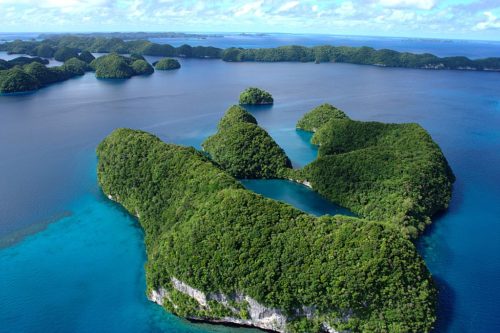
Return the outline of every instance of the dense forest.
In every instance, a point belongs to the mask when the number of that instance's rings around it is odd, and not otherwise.
[[[69,54],[71,51],[76,52],[88,51],[94,53],[140,54],[144,55],[170,57],[203,58],[221,58],[222,49],[211,47],[198,46],[194,47],[187,45],[176,47],[166,44],[159,44],[144,40],[125,40],[118,38],[90,37],[82,37],[70,35],[63,35],[49,38],[42,41],[23,41],[17,40],[0,44],[0,51],[6,51],[12,54],[24,54],[43,57],[54,57],[55,54]]]
[[[373,65],[385,67],[393,67],[429,69],[485,70],[500,71],[500,58],[491,58],[472,60],[468,58],[459,56],[453,57],[438,57],[434,55],[426,53],[422,54],[417,54],[386,49],[377,50],[370,47],[323,46],[308,47],[300,46],[284,46],[280,47],[263,49],[249,49],[233,48],[225,49],[222,54],[223,61],[238,62],[248,61],[265,62],[314,62],[318,63],[327,62],[349,63],[354,64]]]
[[[63,65],[51,67],[46,66],[48,60],[37,57],[32,58],[26,57],[19,57],[8,61],[0,60],[0,93],[10,93],[32,91],[44,87],[53,83],[65,81],[73,77],[85,74],[85,72],[94,71],[97,78],[109,78],[116,79],[129,78],[136,75],[147,75],[154,72],[154,68],[139,55],[133,55],[126,57],[112,53],[95,59],[93,55],[85,51],[64,61]]]
[[[74,56],[75,52],[88,51],[96,53],[109,53],[128,54],[135,53],[144,55],[169,57],[204,58],[219,58],[225,61],[232,62],[252,61],[261,62],[281,62],[285,61],[298,62],[332,62],[408,68],[435,69],[482,70],[500,71],[500,58],[471,59],[462,56],[446,57],[440,57],[427,53],[419,54],[367,47],[332,46],[330,45],[310,47],[298,46],[283,46],[274,48],[256,49],[231,48],[225,49],[210,47],[184,45],[176,47],[166,44],[160,44],[140,39],[126,40],[114,37],[109,38],[92,35],[54,35],[41,41],[23,41],[17,40],[0,44],[0,50],[15,54],[25,54],[49,58],[56,56],[61,59]]]
[[[280,178],[285,177],[291,167],[291,162],[283,150],[264,129],[258,126],[256,119],[242,107],[236,105],[229,108],[219,123],[217,133],[206,140],[202,145],[204,149],[211,157],[216,162],[226,171],[233,176],[240,179],[247,178]]]
[[[297,127],[316,132],[312,138],[312,143],[319,145],[319,157],[303,169],[296,172],[298,178],[307,180],[314,189],[334,202],[339,203],[364,217],[372,220],[389,221],[403,228],[404,232],[415,238],[430,222],[431,216],[447,207],[450,200],[454,176],[446,160],[439,147],[419,124],[387,124],[376,122],[362,122],[348,119],[343,112],[332,107],[321,106],[308,113],[298,122]],[[328,117],[319,117],[318,111],[326,115],[323,111],[328,111]]]
[[[239,105],[269,105],[274,103],[274,100],[271,94],[268,92],[259,88],[253,87],[249,87],[242,92],[239,97]]]
[[[153,67],[147,62],[146,62],[142,56],[138,56],[133,54],[129,57],[122,56],[114,53],[102,56],[93,60],[90,64],[91,68],[95,71],[97,78],[114,79],[122,79],[129,78],[136,75],[148,75],[153,73],[154,71]]]
[[[50,84],[63,81],[76,76],[82,75],[87,71],[92,70],[88,63],[77,58],[72,58],[66,61],[61,66],[47,67],[44,61],[39,61],[39,58],[29,58],[23,57],[22,61],[18,58],[5,62],[0,62],[0,68],[4,68],[0,72],[0,93],[9,93],[31,91],[44,87]]]
[[[168,294],[164,300],[166,308],[181,316],[208,319],[230,315],[240,318],[248,318],[245,302],[228,306],[212,298],[205,306],[174,287],[172,278],[178,279],[206,293],[214,292],[232,295],[237,292],[248,295],[265,306],[277,308],[287,314],[287,332],[317,332],[326,324],[338,330],[349,330],[353,332],[429,332],[435,319],[436,291],[427,268],[413,245],[398,229],[389,224],[341,216],[316,218],[281,202],[268,199],[244,189],[240,183],[195,149],[163,143],[157,137],[141,131],[118,129],[98,145],[98,180],[104,192],[120,203],[131,213],[137,216],[144,229],[148,260],[146,266],[147,284],[148,290],[164,287]],[[302,306],[312,306],[312,318],[305,315]]]
[[[158,61],[154,62],[153,65],[157,70],[170,70],[179,69],[181,66],[178,60],[171,58],[163,58]]]

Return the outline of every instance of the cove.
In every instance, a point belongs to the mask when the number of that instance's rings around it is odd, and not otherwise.
[[[334,215],[339,214],[343,215],[354,216],[354,214],[347,209],[332,203],[315,192],[305,186],[291,181],[283,180],[241,180],[241,183],[248,189],[269,198],[285,202],[303,211],[316,216],[327,215],[325,214]]]

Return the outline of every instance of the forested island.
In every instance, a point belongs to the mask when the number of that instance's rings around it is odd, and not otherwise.
[[[342,111],[330,105],[323,105],[307,113],[297,124],[297,128],[315,132],[311,142],[319,146],[318,159],[300,170],[296,170],[294,177],[309,184],[314,189],[327,198],[348,208],[359,215],[372,220],[385,221],[401,227],[404,233],[412,237],[418,236],[431,221],[431,216],[447,208],[451,197],[452,185],[455,178],[441,150],[426,131],[419,124],[388,124],[377,122],[365,122],[352,120]]]
[[[393,224],[401,229],[403,233],[413,238],[417,237],[431,221],[433,215],[447,208],[450,200],[454,175],[439,147],[419,124],[388,124],[376,122],[353,121],[342,111],[329,104],[323,104],[308,112],[297,123],[297,129],[315,132],[311,142],[319,146],[317,159],[300,170],[292,170],[289,159],[267,132],[258,126],[255,118],[241,107],[234,106],[229,109],[219,123],[218,132],[203,143],[204,150],[226,171],[237,178],[276,178],[291,179],[306,184],[333,202],[338,203],[364,218]]]
[[[140,55],[133,55],[127,57],[116,54],[111,54],[100,57],[96,59],[91,53],[85,51],[64,61],[62,66],[47,67],[48,60],[37,57],[32,58],[26,57],[20,57],[8,61],[0,60],[0,93],[10,93],[31,91],[36,90],[57,82],[61,82],[77,76],[81,76],[87,72],[94,71],[97,78],[110,79],[125,79],[137,75],[148,75],[154,72],[153,67]]]
[[[229,108],[218,124],[218,132],[203,143],[204,153],[194,149],[165,143],[147,132],[124,129],[115,130],[98,147],[98,179],[103,191],[137,217],[145,231],[148,260],[146,267],[148,297],[169,311],[188,319],[253,326],[279,332],[430,332],[436,317],[436,288],[424,263],[411,240],[419,235],[433,214],[448,207],[454,177],[440,149],[425,130],[416,124],[389,124],[351,120],[343,111],[327,103],[308,112],[297,124],[297,128],[315,132],[311,141],[319,146],[318,159],[301,169],[292,169],[289,158],[250,113],[237,104]],[[314,217],[281,202],[265,198],[243,188],[236,178],[284,178],[304,183],[333,201],[342,204],[357,213],[359,217],[335,216]]]
[[[343,216],[314,217],[284,203],[265,198],[245,189],[237,180],[195,149],[164,143],[150,133],[118,128],[98,146],[98,180],[104,192],[136,216],[144,229],[148,260],[146,266],[148,296],[169,311],[189,319],[248,325],[279,332],[341,332],[429,332],[435,320],[436,290],[425,264],[412,243],[399,229],[390,224]]]
[[[284,46],[273,48],[252,49],[234,48],[223,49],[212,47],[182,45],[178,47],[139,39],[127,40],[115,37],[109,38],[99,36],[93,35],[55,35],[41,41],[23,41],[17,40],[0,44],[0,51],[44,57],[51,57],[62,48],[68,48],[73,49],[77,52],[86,51],[97,53],[107,53],[130,54],[135,53],[143,55],[170,57],[203,58],[215,58],[230,62],[254,61],[259,62],[314,62],[318,63],[327,62],[347,63],[393,67],[425,69],[440,69],[500,71],[500,58],[470,59],[462,56],[446,57],[438,57],[429,53],[419,54],[383,49],[377,50],[371,47],[323,46],[308,47],[300,46]]]
[[[240,179],[247,178],[286,178],[287,170],[291,168],[291,162],[283,150],[265,130],[258,126],[256,119],[241,106],[234,105],[228,109],[218,125],[218,132],[214,135],[208,138],[202,145],[204,149],[211,157],[218,164],[231,175]]]
[[[21,63],[18,58],[7,62],[0,62],[0,66],[5,69],[0,70],[0,93],[9,93],[30,91],[38,89],[54,83],[64,81],[76,76],[82,75],[86,72],[91,70],[90,65],[86,62],[77,58],[68,59],[62,66],[48,67],[43,62],[38,60],[40,58],[24,58]],[[24,62],[24,65],[19,64]]]
[[[259,88],[253,87],[249,87],[242,92],[239,97],[239,105],[270,105],[274,103],[274,100],[271,94],[268,92]]]
[[[171,58],[163,58],[158,61],[154,62],[153,65],[157,70],[170,70],[179,69],[181,66],[178,60]]]

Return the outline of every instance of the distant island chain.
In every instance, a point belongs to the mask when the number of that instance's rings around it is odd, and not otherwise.
[[[433,215],[447,208],[455,177],[439,147],[422,127],[416,124],[390,124],[352,120],[341,110],[329,104],[323,104],[305,114],[297,124],[297,130],[314,132],[311,143],[320,146],[316,160],[301,169],[293,169],[287,154],[246,109],[245,105],[260,105],[274,102],[269,92],[253,87],[241,93],[239,104],[231,106],[219,122],[216,133],[202,142],[203,151],[163,142],[156,136],[139,130],[117,129],[102,141],[97,148],[99,184],[108,198],[119,203],[138,219],[144,231],[147,254],[146,273],[148,297],[169,311],[190,320],[243,325],[279,332],[430,332],[436,319],[437,290],[430,273],[412,241],[422,233]],[[265,198],[244,188],[238,179],[272,179],[286,179],[304,184],[333,202],[341,204],[357,215],[353,217],[341,215],[315,217],[282,202]]]
[[[149,75],[155,71],[141,56],[155,56],[171,58],[160,60],[154,67],[159,70],[180,68],[180,63],[171,57],[209,59],[221,59],[227,62],[288,62],[345,63],[391,67],[425,69],[473,70],[478,71],[500,71],[500,58],[470,59],[462,56],[440,57],[427,53],[419,54],[383,49],[377,50],[371,47],[321,46],[308,47],[291,45],[272,48],[259,48],[255,49],[233,48],[224,49],[206,46],[194,46],[184,45],[176,47],[166,44],[160,44],[141,39],[126,40],[105,34],[99,35],[46,35],[47,39],[25,41],[19,40],[0,43],[0,50],[12,54],[28,55],[36,58],[23,57],[7,61],[0,58],[0,93],[9,93],[35,90],[54,82],[62,81],[89,71],[95,71],[98,78],[129,78],[136,75]],[[52,58],[63,63],[63,65],[48,69],[42,69],[47,63],[46,58]],[[91,53],[110,53],[109,57],[92,64],[94,57]],[[132,38],[145,38],[149,35],[135,34],[124,34],[118,36]],[[31,65],[31,62],[36,62],[41,65]]]

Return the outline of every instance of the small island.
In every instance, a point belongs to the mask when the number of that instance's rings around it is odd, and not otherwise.
[[[153,63],[153,66],[158,70],[170,70],[179,69],[181,66],[178,60],[171,58],[163,58],[158,61]]]
[[[82,75],[86,72],[91,70],[90,66],[85,62],[77,58],[68,59],[62,66],[48,67],[36,58],[27,58],[22,60],[23,66],[17,65],[20,62],[17,58],[3,64],[5,69],[0,71],[0,93],[11,93],[33,91],[53,83],[60,82],[76,76]],[[31,63],[26,59],[32,59]]]
[[[253,87],[249,87],[242,92],[239,97],[239,105],[270,105],[274,103],[272,95],[266,91],[259,88]]]
[[[220,121],[218,127],[218,132],[214,135],[208,138],[202,145],[203,149],[208,153],[213,160],[217,163],[226,171],[234,177],[241,179],[261,178],[265,179],[270,178],[285,178],[288,172],[291,168],[291,162],[283,150],[264,129],[258,126],[256,119],[241,106],[234,105],[227,110],[224,116]]]
[[[428,270],[412,242],[392,224],[337,215],[317,218],[281,202],[265,198],[246,189],[234,178],[204,155],[194,149],[165,143],[149,133],[119,128],[102,141],[97,148],[98,164],[98,180],[105,194],[122,205],[132,214],[137,216],[144,231],[147,254],[146,272],[148,297],[172,313],[189,319],[251,326],[278,332],[384,332],[388,331],[411,332],[429,332],[435,320],[436,290]],[[237,119],[244,113],[236,111]]]
[[[109,79],[127,79],[136,75],[147,75],[153,73],[154,71],[153,67],[143,59],[134,57],[126,57],[113,53],[108,55],[102,56],[92,61],[90,65],[95,72],[96,78]]]

